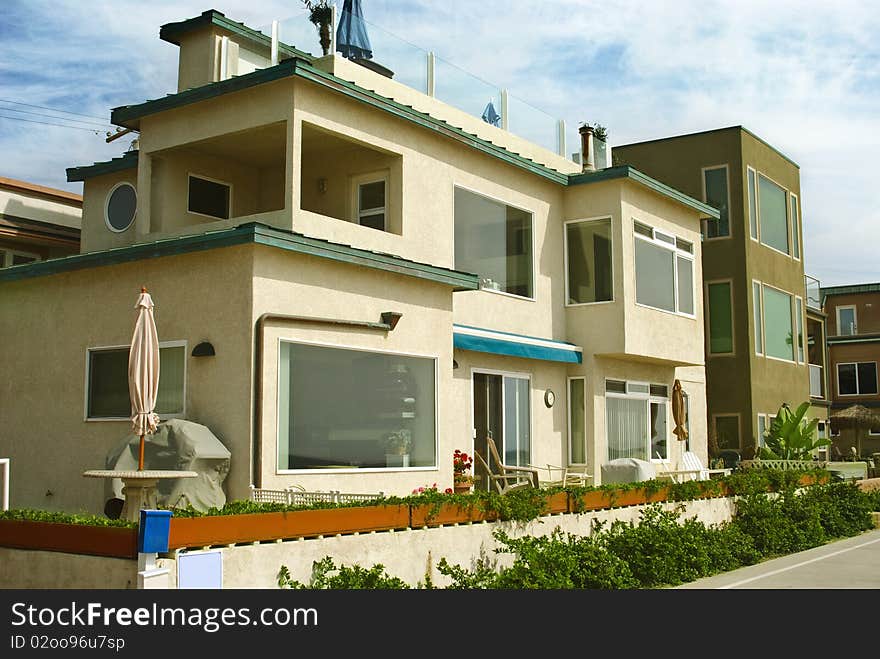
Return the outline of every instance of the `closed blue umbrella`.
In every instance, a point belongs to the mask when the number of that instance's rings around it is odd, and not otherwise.
[[[490,100],[483,112],[481,117],[485,122],[490,124],[494,126],[498,126],[501,118],[495,109],[493,102]]]
[[[336,37],[336,49],[345,57],[351,59],[372,59],[372,49],[367,32],[360,0],[345,0],[338,25]]]

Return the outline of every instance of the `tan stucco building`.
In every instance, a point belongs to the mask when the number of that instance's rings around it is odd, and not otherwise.
[[[677,378],[688,396],[690,448],[706,460],[706,398],[700,218],[719,216],[715,209],[628,166],[591,170],[338,55],[315,58],[282,44],[279,63],[272,65],[268,38],[211,10],[193,19],[163,26],[159,35],[180,47],[179,90],[167,97],[112,110],[113,123],[139,132],[139,150],[111,161],[68,170],[68,179],[84,182],[81,254],[0,272],[0,307],[20,309],[15,319],[0,315],[0,369],[23,374],[0,395],[0,453],[14,460],[13,505],[100,510],[103,493],[81,471],[102,466],[106,453],[128,432],[127,387],[118,374],[131,333],[134,302],[142,285],[152,293],[163,356],[158,413],[208,425],[232,452],[227,497],[248,498],[250,486],[406,494],[423,484],[451,488],[453,450],[485,452],[489,432],[509,464],[583,464],[598,478],[601,464],[618,456],[677,463],[685,446],[672,435],[671,392]],[[407,448],[400,454],[387,443],[390,437]]]

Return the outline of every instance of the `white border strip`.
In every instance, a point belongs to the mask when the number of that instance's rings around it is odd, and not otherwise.
[[[481,329],[453,325],[453,333],[523,344],[582,353],[583,349],[579,346],[550,340],[538,339],[524,336]]]

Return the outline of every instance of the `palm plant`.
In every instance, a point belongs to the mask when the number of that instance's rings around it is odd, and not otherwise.
[[[810,460],[814,451],[820,448],[830,446],[831,442],[827,439],[818,437],[816,429],[819,420],[815,418],[805,423],[804,418],[810,406],[810,402],[803,402],[793,413],[787,403],[782,404],[770,428],[765,434],[765,446],[760,448],[758,457],[762,459],[793,460]]]

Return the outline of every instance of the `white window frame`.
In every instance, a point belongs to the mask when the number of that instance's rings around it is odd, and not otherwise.
[[[390,172],[386,170],[375,172],[364,174],[351,177],[351,195],[352,223],[372,229],[373,228],[361,224],[361,218],[380,214],[384,214],[384,219],[382,231],[388,232],[389,216],[388,209]],[[384,185],[384,196],[385,202],[384,206],[366,209],[360,209],[360,187],[382,181]]]
[[[747,204],[746,217],[749,223],[749,231],[750,239],[760,245],[760,222],[758,206],[758,174],[756,169],[750,166],[746,166],[746,196]],[[749,180],[749,171],[753,174],[755,185],[755,232],[752,236],[751,216],[752,208],[748,185]]]
[[[276,362],[277,370],[275,400],[275,453],[274,462],[276,475],[325,474],[348,473],[373,473],[438,471],[439,465],[439,360],[436,355],[377,349],[351,345],[302,340],[298,338],[280,336],[277,343]],[[435,465],[420,467],[374,467],[362,468],[354,467],[335,469],[281,469],[278,460],[278,448],[281,425],[280,415],[281,411],[281,349],[283,343],[306,345],[324,348],[356,351],[365,353],[429,359],[434,362],[434,442],[435,452],[434,457]]]
[[[234,218],[233,206],[234,196],[234,188],[233,183],[213,178],[202,174],[187,171],[187,181],[186,212],[193,215],[209,218],[214,221],[221,221]],[[197,178],[214,183],[226,186],[229,191],[229,218],[224,218],[190,210],[190,178]]]
[[[763,318],[764,312],[763,287],[762,282],[752,279],[752,286],[751,315],[754,316],[755,336],[755,343],[754,348],[756,356],[764,356],[766,349]],[[760,351],[757,344],[758,338],[760,338],[761,346]],[[760,308],[756,310],[755,305],[756,301]]]
[[[794,311],[795,321],[793,329],[793,336],[795,359],[797,364],[805,364],[807,360],[807,354],[808,348],[806,338],[806,320],[804,314],[804,307],[803,298],[799,296],[794,296]]]
[[[791,243],[792,258],[797,261],[801,261],[802,256],[802,247],[800,237],[801,230],[800,223],[800,209],[798,195],[792,192],[789,192],[788,204],[789,208],[788,212],[790,228],[792,235],[792,245]],[[794,257],[794,247],[796,243],[798,255]]]
[[[587,437],[587,430],[586,426],[587,422],[586,416],[587,410],[587,399],[586,376],[572,376],[567,378],[566,388],[567,408],[567,427],[568,439],[567,443],[568,465],[584,465],[588,464]],[[585,416],[584,421],[585,426],[584,431],[584,462],[574,462],[572,458],[572,427],[571,422],[572,416],[571,383],[575,380],[583,380],[583,399]]]
[[[12,267],[12,263],[14,256],[23,256],[29,258],[33,258],[35,262],[41,261],[43,260],[39,254],[4,247],[0,246],[0,268],[8,267]],[[18,264],[21,265],[31,265],[29,264]]]
[[[697,304],[696,291],[696,284],[697,280],[694,254],[695,248],[693,242],[683,238],[679,239],[692,245],[692,251],[688,252],[678,247],[676,243],[679,238],[675,235],[654,227],[646,223],[634,219],[632,233],[634,240],[641,240],[649,244],[653,244],[669,251],[674,255],[673,266],[673,286],[675,310],[671,311],[634,301],[636,306],[691,319],[696,319]],[[690,261],[693,275],[692,294],[693,298],[694,314],[679,311],[678,262],[679,258]],[[637,271],[638,267],[635,252],[635,243],[633,243],[633,281],[636,292],[638,284]],[[635,222],[651,229],[652,233],[652,239],[635,231]],[[663,238],[672,239],[670,241]]]
[[[738,446],[732,449],[735,450],[742,450],[743,446],[742,439],[742,430],[741,413],[726,413],[723,412],[712,414],[712,424],[715,431],[717,440],[717,419],[721,417],[737,417],[738,439]],[[719,445],[719,449],[724,450],[729,450],[721,447]]]
[[[735,316],[733,288],[733,279],[728,278],[724,279],[709,280],[704,283],[704,307],[706,328],[705,329],[706,353],[713,357],[732,357],[736,356],[735,320]],[[709,286],[713,284],[725,284],[726,282],[729,286],[729,292],[731,315],[731,320],[732,348],[730,352],[724,352],[716,353],[711,351],[710,318],[711,310],[709,302]]]
[[[532,406],[533,398],[532,373],[518,372],[489,369],[474,366],[470,370],[470,425],[472,440],[471,449],[473,453],[476,428],[474,414],[474,374],[493,375],[502,377],[501,399],[502,441],[505,436],[504,417],[503,412],[506,400],[503,384],[503,377],[528,380],[529,386],[529,450],[530,460],[534,459],[533,451],[534,447],[534,414]],[[495,443],[500,455],[504,456],[505,445],[503,441],[501,445]]]
[[[880,395],[880,381],[878,381],[880,374],[877,369],[877,361],[863,361],[861,362],[839,362],[835,364],[836,382],[837,393],[839,397],[859,397],[876,396]],[[856,393],[850,394],[843,394],[840,390],[840,372],[839,370],[842,365],[855,365]],[[874,382],[876,391],[871,393],[862,393],[859,378],[858,368],[860,364],[874,364],[875,370],[875,375]]]
[[[671,398],[668,394],[670,388],[668,384],[653,383],[657,386],[666,386],[668,395],[664,397],[649,393],[652,383],[647,381],[636,381],[610,377],[604,379],[605,387],[605,397],[619,398],[635,400],[644,400],[647,409],[646,420],[646,434],[647,442],[646,451],[649,457],[649,461],[656,464],[668,463],[671,458],[671,440],[673,427],[670,423],[671,417]],[[666,414],[667,440],[667,458],[659,459],[651,454],[650,411],[650,403],[665,403]],[[607,385],[608,381],[626,382],[626,393],[607,391]],[[608,453],[608,435],[607,406],[605,406],[605,440],[606,444],[605,451],[606,458]],[[648,392],[633,391],[633,387],[647,387]]]
[[[91,361],[90,356],[92,352],[124,350],[130,350],[130,344],[124,345],[96,346],[86,347],[83,420],[87,422],[106,422],[131,421],[130,416],[120,417],[89,417],[89,390]],[[184,347],[184,361],[182,393],[183,401],[182,412],[174,414],[158,414],[161,420],[176,418],[186,418],[187,408],[187,358],[189,354],[187,347],[188,343],[185,339],[159,342],[159,348]]]
[[[454,182],[452,186],[452,204],[453,208],[452,215],[452,263],[455,264],[455,189],[457,188],[530,214],[531,220],[531,255],[532,259],[531,276],[531,283],[532,295],[527,297],[480,286],[479,291],[499,295],[517,300],[533,302],[537,302],[537,233],[536,229],[535,212],[497,196]]]
[[[857,305],[839,305],[835,307],[836,333],[839,336],[856,336],[858,333]],[[844,309],[851,309],[853,313],[853,330],[852,334],[842,334],[841,329],[841,324],[840,311]]]
[[[723,236],[708,237],[708,231],[705,232],[704,241],[713,241],[717,240],[730,239],[733,234],[733,226],[731,208],[730,181],[729,163],[707,166],[701,168],[702,199],[708,206],[706,184],[706,172],[721,169],[725,169],[726,188],[727,192],[728,228],[728,234]],[[704,221],[709,222],[716,221],[712,218]],[[720,217],[717,221],[720,222]]]
[[[777,253],[794,260],[792,255],[791,234],[790,202],[789,198],[790,192],[787,188],[771,177],[756,169],[756,205],[758,242],[763,246]],[[761,235],[761,211],[760,188],[760,178],[762,176],[784,191],[785,197],[786,234],[788,238],[788,245],[789,253],[784,252],[763,242]]]
[[[130,229],[135,223],[137,218],[138,202],[138,198],[137,189],[135,185],[128,181],[120,181],[111,188],[106,195],[104,202],[103,216],[106,227],[113,233],[122,233]],[[109,219],[109,202],[114,192],[119,188],[125,186],[131,187],[135,195],[135,212],[132,219],[126,227],[119,229],[112,226]]]
[[[563,223],[563,239],[565,278],[565,307],[571,307],[587,306],[613,303],[615,301],[614,290],[615,285],[614,270],[614,221],[611,215],[599,216],[582,219],[569,220]],[[593,302],[573,303],[567,302],[570,298],[569,277],[568,225],[573,224],[598,222],[606,220],[610,222],[611,260],[611,299]]]
[[[795,340],[797,330],[796,321],[796,305],[795,300],[796,296],[790,292],[775,286],[754,279],[752,283],[758,283],[761,291],[761,314],[760,323],[762,335],[762,340],[763,354],[755,352],[765,358],[789,364],[799,364],[804,362],[798,362],[797,357],[797,347]],[[792,359],[786,359],[777,357],[767,354],[766,337],[766,329],[764,325],[765,306],[764,293],[764,288],[769,288],[789,296],[790,300],[789,308],[792,327]],[[806,357],[806,347],[805,349],[805,359]]]

